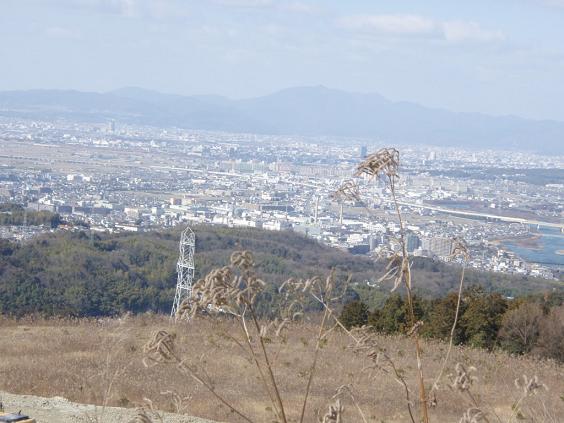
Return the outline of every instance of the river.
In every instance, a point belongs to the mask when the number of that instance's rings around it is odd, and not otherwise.
[[[564,236],[559,229],[553,228],[540,228],[539,230],[531,233],[540,236],[533,242],[528,242],[524,243],[519,241],[509,240],[502,241],[502,244],[509,250],[514,252],[527,262],[544,264],[554,266],[564,266]]]

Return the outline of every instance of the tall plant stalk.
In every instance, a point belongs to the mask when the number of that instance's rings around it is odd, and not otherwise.
[[[424,423],[429,423],[427,396],[425,388],[422,361],[422,353],[420,345],[418,331],[416,327],[417,323],[414,310],[411,280],[411,271],[404,232],[404,225],[395,191],[395,176],[389,174],[388,177],[390,188],[400,228],[400,242],[402,250],[402,257],[401,276],[404,282],[406,288],[410,320],[416,353],[416,357],[418,374],[420,409],[422,418]]]
[[[457,301],[454,319],[453,324],[451,328],[449,340],[449,344],[446,355],[444,359],[439,372],[437,376],[434,381],[429,393],[429,396],[436,390],[445,370],[448,363],[454,342],[454,338],[460,312],[460,308],[462,296],[463,287],[465,272],[465,265],[462,268],[458,291],[457,297]]]
[[[264,339],[261,333],[261,328],[259,324],[253,309],[252,304],[249,303],[248,305],[255,328],[258,334],[259,341],[261,349],[267,370],[268,375],[270,379],[274,391],[276,403],[277,407],[278,406],[282,423],[287,423],[287,420],[283,404],[277,384],[266,348],[265,346]]]
[[[325,325],[326,321],[330,314],[329,309],[325,307],[322,320],[319,328],[314,355],[313,361],[310,370],[302,407],[299,422],[303,423],[304,418],[308,399],[314,375],[316,368],[319,355],[321,347],[322,340],[324,339]],[[328,295],[330,296],[330,292]]]

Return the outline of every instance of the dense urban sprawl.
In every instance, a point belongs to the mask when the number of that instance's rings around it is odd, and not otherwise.
[[[69,230],[87,226],[92,231],[140,231],[194,222],[233,226],[296,231],[323,243],[359,254],[388,256],[398,250],[399,225],[388,187],[383,182],[357,178],[362,198],[355,200],[339,200],[332,195],[344,181],[352,177],[356,166],[370,152],[384,146],[385,142],[371,140],[240,134],[127,126],[113,122],[103,123],[42,122],[3,118],[0,122],[0,202],[22,204],[29,212],[46,211],[57,213],[65,223],[55,230]],[[471,255],[470,264],[478,269],[555,278],[562,269],[562,260],[544,263],[528,261],[508,248],[506,241],[535,250],[543,229],[558,234],[562,231],[564,158],[505,151],[467,151],[457,148],[419,147],[401,147],[401,175],[397,191],[400,208],[406,224],[407,247],[410,254],[445,259],[450,255],[453,237],[463,238],[469,244]],[[0,226],[0,237],[24,240],[52,228],[22,224]],[[552,252],[559,258],[564,258],[562,249]]]

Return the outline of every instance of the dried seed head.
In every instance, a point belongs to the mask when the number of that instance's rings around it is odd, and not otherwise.
[[[176,310],[176,314],[175,318],[180,320],[188,318],[192,316],[194,311],[194,302],[193,302],[191,297],[186,297],[180,304],[177,311]]]
[[[335,286],[334,277],[335,270],[333,268],[325,280],[325,288],[324,286],[325,292],[331,292]]]
[[[408,336],[410,336],[418,333],[420,328],[424,325],[424,322],[422,321],[417,321],[413,326],[407,333]]]
[[[395,291],[401,284],[403,280],[403,276],[409,269],[409,261],[400,254],[395,253],[389,258],[388,263],[385,269],[386,273],[378,279],[378,282],[393,280],[394,284],[393,289],[392,287],[391,292]]]
[[[452,242],[452,247],[450,255],[448,257],[449,260],[453,260],[457,258],[467,261],[470,259],[469,251],[467,247],[466,243],[463,239],[459,238],[454,238]]]
[[[455,375],[449,375],[452,381],[451,386],[452,388],[462,392],[468,391],[474,382],[479,379],[471,373],[478,371],[474,367],[470,367],[467,369],[462,363],[457,363],[455,366]]]
[[[347,395],[352,395],[352,389],[350,385],[340,385],[336,390],[336,392],[333,398],[346,394]]]
[[[548,390],[547,386],[541,383],[536,375],[529,379],[525,374],[515,380],[515,384],[517,388],[522,389],[524,395],[529,396],[536,395],[541,388],[547,390]]]
[[[288,318],[283,318],[281,319],[277,317],[275,319],[267,323],[261,325],[259,335],[264,338],[268,337],[269,338],[272,336],[277,338],[280,337],[286,326],[292,321]]]
[[[356,201],[360,200],[360,189],[358,184],[353,180],[349,179],[344,181],[338,189],[331,195],[333,199],[338,201],[351,200]]]
[[[237,251],[232,254],[230,261],[232,265],[212,270],[205,278],[200,280],[193,285],[191,302],[179,308],[194,315],[199,310],[211,312],[222,312],[237,315],[241,314],[241,307],[245,307],[255,302],[256,298],[264,289],[266,283],[258,278],[252,270],[254,263],[252,254],[248,251]]]
[[[254,266],[253,254],[249,251],[236,251],[232,253],[230,260],[231,265],[238,267],[241,269],[246,270]]]
[[[237,279],[229,267],[224,267],[212,270],[204,279],[201,279],[194,284],[192,290],[192,297],[188,303],[182,308],[190,311],[193,316],[197,310],[210,310],[214,311],[227,309],[231,301],[239,292],[237,285]]]
[[[310,291],[314,288],[320,286],[321,280],[322,279],[317,276],[305,280],[301,279],[297,279],[291,278],[287,280],[280,286],[279,291],[280,293],[284,291],[291,294],[300,293],[306,293]]]
[[[334,404],[330,405],[328,412],[324,415],[322,419],[322,423],[343,423],[342,417],[344,413],[344,408],[341,404],[340,400],[338,398]]]
[[[361,353],[370,359],[374,362],[378,361],[380,351],[381,351],[377,341],[375,332],[368,326],[364,326],[359,328],[353,328],[351,331],[352,336],[357,340],[352,344],[347,347],[356,353]]]
[[[399,151],[393,148],[383,148],[375,153],[371,154],[362,162],[358,165],[355,176],[367,175],[373,178],[383,174],[384,175],[393,178],[398,176],[399,160]]]
[[[171,362],[175,360],[174,346],[175,334],[171,334],[164,330],[159,330],[154,333],[152,337],[143,348],[144,355],[143,364],[147,367],[161,363]]]
[[[474,408],[469,408],[463,415],[461,419],[460,418],[459,423],[478,423],[483,421],[487,421],[486,418],[486,413],[481,410],[481,409],[473,407]]]

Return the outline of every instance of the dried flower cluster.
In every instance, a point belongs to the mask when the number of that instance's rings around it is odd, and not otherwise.
[[[235,266],[246,270],[254,267],[254,259],[250,251],[236,251],[232,253],[230,260],[232,266]]]
[[[466,243],[463,239],[458,238],[454,238],[452,242],[452,247],[450,255],[448,257],[449,260],[461,259],[466,262],[470,258],[468,249]]]
[[[368,175],[370,177],[377,177],[382,174],[390,178],[398,177],[399,159],[399,151],[393,148],[383,148],[374,153],[369,155],[365,160],[358,165],[355,175],[356,176]]]
[[[472,407],[467,410],[459,421],[459,423],[478,423],[483,421],[487,421],[486,419],[486,415],[481,409],[474,407]]]
[[[407,333],[408,336],[412,336],[419,333],[420,328],[424,325],[424,322],[420,320],[419,320],[411,327]]]
[[[291,278],[282,283],[279,289],[280,294],[281,293],[285,292],[287,298],[291,295],[296,293],[300,294],[306,294],[313,288],[317,285],[320,284],[321,280],[318,276],[308,279],[299,279]]]
[[[528,396],[532,396],[538,393],[540,389],[548,390],[547,386],[541,383],[536,375],[529,379],[525,374],[515,380],[515,386],[523,391],[523,395],[527,397]]]
[[[254,261],[252,254],[248,251],[237,251],[232,254],[230,261],[230,266],[226,266],[213,270],[206,276],[195,283],[192,289],[192,296],[184,300],[180,305],[177,316],[181,318],[186,317],[193,317],[199,311],[223,312],[235,315],[241,315],[241,308],[252,305],[265,286],[265,282],[258,278],[253,271]]]
[[[379,361],[378,360],[378,356],[381,350],[377,342],[375,332],[371,328],[367,326],[363,326],[363,327],[351,329],[350,333],[354,340],[354,342],[347,347],[355,353],[359,353],[364,355],[368,358],[375,362]]]
[[[381,282],[389,280],[393,280],[394,285],[391,290],[391,292],[395,291],[401,284],[404,280],[409,284],[409,279],[404,277],[409,271],[409,261],[400,254],[394,253],[389,259],[387,265],[385,269],[386,273],[378,279],[378,282]]]
[[[330,405],[328,412],[324,415],[321,421],[323,423],[343,423],[344,408],[341,404],[340,400],[338,398],[334,404]]]
[[[462,363],[457,363],[455,366],[455,375],[451,375],[452,382],[451,387],[456,390],[463,392],[468,391],[471,387],[471,386],[479,379],[471,373],[477,372],[476,368],[471,366],[467,369]]]
[[[175,353],[175,347],[174,343],[176,336],[164,330],[160,330],[155,332],[149,341],[145,345],[143,349],[144,356],[143,363],[147,368],[161,363],[169,363],[175,361],[176,358]]]
[[[359,186],[357,182],[351,179],[344,181],[338,189],[332,194],[332,198],[338,201],[348,200],[359,201],[360,199],[360,191]]]

